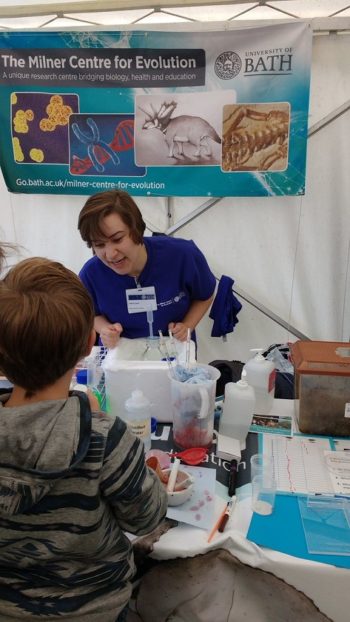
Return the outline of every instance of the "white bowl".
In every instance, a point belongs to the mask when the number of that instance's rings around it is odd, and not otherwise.
[[[168,492],[168,506],[177,506],[182,504],[186,502],[191,496],[193,492],[194,486],[194,478],[188,473],[179,469],[177,477],[177,483],[182,481],[186,482],[186,487],[180,491]],[[166,473],[170,473],[171,469],[164,469],[163,472]]]

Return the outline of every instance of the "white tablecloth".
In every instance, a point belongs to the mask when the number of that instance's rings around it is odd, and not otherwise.
[[[189,557],[204,553],[212,549],[223,548],[229,551],[245,564],[271,572],[307,595],[323,613],[327,615],[335,622],[350,622],[350,570],[336,567],[326,564],[301,559],[269,549],[260,547],[254,543],[249,541],[245,538],[251,519],[250,497],[246,497],[237,502],[233,513],[223,534],[217,533],[209,544],[207,540],[208,532],[182,523],[162,536],[159,542],[154,545],[153,557],[159,560],[173,559],[179,557]],[[276,400],[272,413],[286,414],[290,413],[293,406],[293,400]],[[215,513],[217,517],[225,504],[224,499],[217,496],[215,503]]]

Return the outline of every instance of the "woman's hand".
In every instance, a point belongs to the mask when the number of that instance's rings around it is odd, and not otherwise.
[[[197,325],[211,305],[213,299],[213,295],[206,300],[193,300],[182,322],[173,322],[168,324],[168,330],[172,331],[173,336],[180,341],[184,342],[187,338],[187,334],[188,330],[194,331]]]
[[[110,324],[103,327],[100,333],[100,338],[103,344],[107,348],[112,348],[116,347],[119,341],[123,328],[119,322],[114,324]]]
[[[172,332],[173,336],[178,340],[182,342],[186,341],[189,327],[183,323],[179,322],[175,323],[170,323],[168,326],[168,330]]]

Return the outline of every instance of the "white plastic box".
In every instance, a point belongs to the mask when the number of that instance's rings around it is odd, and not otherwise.
[[[139,356],[140,351],[145,351],[145,340],[133,340],[121,339],[118,347],[113,350],[109,351],[102,365],[105,376],[105,386],[107,401],[107,410],[113,415],[124,418],[124,403],[130,397],[133,390],[140,389],[151,404],[151,415],[161,422],[172,422],[172,417],[169,368],[167,361],[157,361],[127,360],[127,357]],[[176,342],[180,365],[184,363],[185,343]],[[191,341],[190,348],[190,363],[195,363],[195,344]]]
[[[136,389],[141,390],[151,404],[151,415],[161,422],[168,422],[172,421],[171,403],[170,396],[170,381],[168,376],[169,370],[166,362],[144,361],[128,361],[115,361],[112,368],[104,365],[106,393],[107,397],[108,411],[113,415],[125,418],[124,407],[126,401]]]

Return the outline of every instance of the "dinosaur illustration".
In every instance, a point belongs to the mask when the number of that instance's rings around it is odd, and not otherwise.
[[[157,111],[151,103],[151,111],[149,112],[140,108],[146,115],[142,128],[145,130],[156,129],[160,130],[163,134],[169,150],[168,157],[173,158],[186,157],[184,150],[184,144],[192,144],[196,149],[194,155],[196,157],[206,156],[210,157],[212,152],[209,139],[221,145],[221,139],[213,127],[204,119],[198,116],[186,115],[181,115],[174,117],[172,115],[177,106],[177,102],[173,101],[171,102],[163,102]]]

